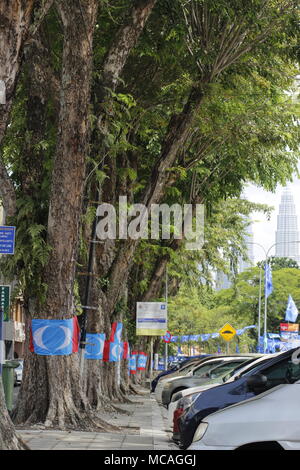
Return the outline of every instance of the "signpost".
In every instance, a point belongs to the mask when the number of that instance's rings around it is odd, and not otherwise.
[[[222,337],[227,343],[227,353],[229,353],[229,343],[233,338],[236,335],[237,331],[228,323],[226,323],[219,331],[219,333]]]
[[[136,336],[161,336],[165,334],[167,330],[167,302],[137,302],[136,329]]]
[[[136,323],[136,336],[151,336],[150,349],[150,388],[151,384],[153,369],[153,336],[161,336],[165,334],[167,330],[167,302],[137,302]]]
[[[1,364],[5,362],[5,345],[3,335],[3,320],[8,320],[9,318],[10,289],[10,286],[0,286],[0,350],[0,376],[2,373],[2,366]],[[12,226],[0,226],[0,254],[9,255],[9,254],[13,255],[15,247],[15,235],[16,227]]]
[[[10,286],[8,285],[0,285],[0,310],[2,310],[4,318],[4,321],[8,321],[9,319],[10,298]]]
[[[0,226],[0,254],[14,254],[15,242],[15,227],[13,226]]]

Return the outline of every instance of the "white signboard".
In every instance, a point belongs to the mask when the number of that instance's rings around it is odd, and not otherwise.
[[[160,336],[165,334],[167,330],[167,302],[137,302],[136,325],[136,334],[144,336]]]

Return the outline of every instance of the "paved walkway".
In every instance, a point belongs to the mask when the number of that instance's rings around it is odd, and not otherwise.
[[[164,409],[158,405],[153,395],[147,394],[143,396],[133,396],[129,397],[133,404],[123,404],[118,406],[130,414],[121,414],[113,413],[101,415],[101,417],[112,424],[119,426],[124,427],[121,432],[115,433],[66,431],[61,431],[37,429],[21,430],[18,431],[23,439],[32,450],[177,450],[178,448],[174,445],[170,439],[171,434],[167,430],[166,413]]]

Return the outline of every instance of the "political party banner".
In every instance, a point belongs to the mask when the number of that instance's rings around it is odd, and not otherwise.
[[[108,362],[109,361],[110,349],[110,342],[109,340],[105,340],[104,344],[103,355],[103,360],[104,362]]]
[[[141,336],[157,336],[164,335],[167,330],[167,302],[137,302],[136,311],[136,335]]]
[[[130,374],[132,375],[136,374],[137,366],[137,360],[138,352],[136,351],[132,351],[130,358],[129,365],[130,370]]]
[[[109,362],[116,362],[120,361],[121,344],[118,342],[111,342],[110,340],[109,355]]]
[[[129,343],[127,342],[123,342],[123,348],[122,355],[122,359],[128,359],[129,355]]]
[[[291,295],[289,295],[288,300],[286,311],[285,320],[289,322],[296,322],[298,315],[298,309]]]
[[[119,343],[121,342],[121,338],[123,326],[123,323],[119,322],[114,322],[112,325],[111,332],[110,336],[109,341],[117,343]]]
[[[143,352],[139,352],[138,354],[137,365],[137,370],[144,370],[146,369],[147,359],[147,354]]]
[[[105,338],[106,335],[103,333],[91,334],[93,333],[88,333],[86,334],[86,338],[85,355],[86,359],[101,360],[103,359],[103,352],[104,348]]]
[[[214,339],[219,337],[221,333],[217,332],[213,332],[215,333],[200,334],[194,335],[171,336],[170,341],[172,343],[178,343],[176,342],[185,343],[191,341],[199,342],[204,342],[209,340],[210,339]],[[236,330],[236,335],[240,335],[244,334],[247,330],[252,329],[258,327],[255,325],[250,325],[238,330]],[[161,337],[164,341],[165,335]]]
[[[65,355],[69,355],[78,351],[80,330],[77,317],[65,320],[53,320],[33,319],[31,323],[30,351],[36,354],[50,356]]]

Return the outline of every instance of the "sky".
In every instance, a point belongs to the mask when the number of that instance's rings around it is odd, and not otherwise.
[[[252,219],[253,223],[252,227],[254,238],[254,243],[260,243],[267,251],[275,241],[275,235],[277,224],[277,218],[283,187],[279,185],[274,193],[266,191],[252,184],[248,184],[244,191],[245,198],[253,202],[267,204],[274,207],[271,215],[271,219],[268,221],[266,216],[257,212],[252,213]],[[293,181],[286,186],[292,191],[296,208],[296,213],[298,217],[298,229],[300,229],[300,178],[299,180],[295,174]],[[253,246],[254,259],[255,263],[263,259],[264,255],[263,249],[256,245]],[[275,254],[275,247],[270,251],[270,255]]]

